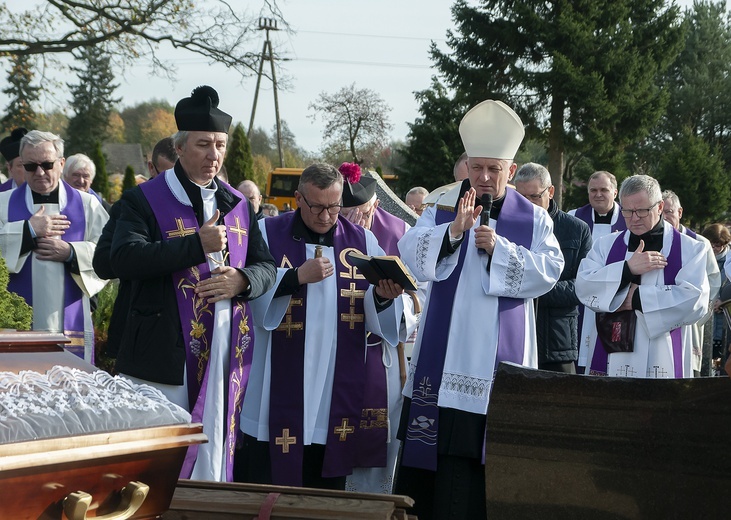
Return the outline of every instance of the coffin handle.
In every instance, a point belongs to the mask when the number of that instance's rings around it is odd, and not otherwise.
[[[129,518],[141,507],[147,496],[149,491],[149,486],[140,482],[131,482],[121,490],[122,499],[120,505],[120,510],[101,516],[94,517],[95,520],[125,520]],[[82,491],[78,491],[68,495],[63,502],[64,513],[69,520],[86,520],[86,513],[92,501],[92,496]]]

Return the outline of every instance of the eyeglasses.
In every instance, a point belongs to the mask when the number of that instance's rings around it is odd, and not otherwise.
[[[652,209],[659,204],[659,201],[655,203],[651,207],[633,210],[623,209],[621,211],[622,216],[626,218],[631,218],[635,213],[638,218],[643,218],[647,217]]]
[[[23,166],[26,172],[33,172],[37,171],[37,168],[40,167],[46,172],[54,168],[55,162],[59,159],[56,159],[52,161],[46,161],[39,163],[24,163]]]
[[[525,197],[533,201],[537,201],[541,200],[543,196],[546,192],[552,185],[550,185],[540,192],[541,193],[528,195]]]
[[[326,210],[331,215],[335,215],[339,214],[343,206],[338,204],[329,206],[317,205],[311,205],[307,200],[301,192],[300,194],[302,198],[309,208],[310,212],[318,216],[322,214],[322,212]]]

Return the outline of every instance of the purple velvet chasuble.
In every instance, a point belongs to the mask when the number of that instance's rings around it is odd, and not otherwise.
[[[84,321],[83,294],[66,267],[64,279],[64,298],[63,333],[72,341],[63,348],[84,359]],[[63,181],[59,181],[59,190],[64,189],[66,196],[66,205],[59,213],[66,216],[70,225],[61,239],[67,242],[79,242],[84,241],[86,224],[83,202],[79,192]],[[31,254],[26,260],[20,272],[16,274],[10,274],[8,289],[22,296],[30,306],[33,306],[33,283]],[[8,219],[10,222],[28,220],[32,217],[32,213],[26,206],[26,192],[31,189],[24,183],[20,188],[15,189],[9,197]],[[87,361],[93,362],[93,352],[92,359]]]
[[[676,285],[675,280],[682,265],[682,246],[679,232],[673,228],[672,243],[666,266],[663,273],[665,285]],[[598,336],[590,364],[590,375],[607,376],[608,354]],[[675,378],[683,378],[682,348],[682,328],[678,327],[670,331],[672,346]],[[618,262],[624,262],[628,247],[624,240],[625,235],[630,231],[626,231],[618,235],[613,244],[607,257],[606,265]]]
[[[214,305],[194,294],[194,288],[198,282],[211,277],[210,268],[207,262],[199,264],[172,274],[186,351],[187,388],[192,422],[202,422],[208,381],[208,367],[214,324]],[[231,303],[231,326],[229,372],[228,380],[224,382],[226,405],[225,416],[227,481],[233,481],[233,459],[244,395],[248,382],[253,353],[254,336],[249,305],[241,298],[232,298]],[[199,228],[192,206],[182,204],[175,197],[166,182],[166,173],[139,185],[153,211],[164,241],[172,240],[199,232]],[[244,268],[248,246],[249,215],[245,197],[225,183],[216,181],[242,200],[223,218],[226,228],[228,255],[228,265],[237,268]],[[181,473],[181,478],[190,478],[197,455],[198,445],[189,447]]]
[[[576,217],[587,223],[592,234],[594,225],[593,216],[594,211],[591,205],[588,204],[577,209],[575,213]],[[615,223],[611,225],[611,232],[622,231],[627,229],[625,220],[620,214]]]
[[[347,263],[347,251],[367,253],[365,230],[343,219],[339,219],[333,237],[337,283],[337,347],[331,405],[322,476],[326,478],[349,475],[356,466],[384,466],[386,461],[387,417],[385,378],[381,367],[381,379],[372,380],[366,364],[366,340],[364,300],[369,283]],[[288,311],[281,325],[271,333],[271,371],[269,420],[271,465],[273,483],[279,485],[302,486],[303,473],[304,359],[306,352],[305,336],[306,332],[307,285],[303,285],[297,294],[292,295]],[[268,245],[277,265],[298,267],[306,261],[306,242],[293,236],[293,224],[296,211],[265,220]],[[375,405],[366,400],[375,394]],[[381,387],[380,391],[371,387],[371,383]]]
[[[458,305],[465,303],[453,301],[468,247],[470,230],[468,230],[458,251],[459,257],[457,265],[446,280],[432,283],[429,299],[428,315],[422,319],[421,325],[423,329],[418,361],[413,382],[414,386],[409,417],[408,427],[402,453],[402,463],[406,466],[436,471],[437,463],[437,445],[439,410],[438,401],[447,349],[448,335],[452,313],[460,311]],[[499,329],[495,368],[502,360],[522,364],[525,345],[525,299],[498,297]],[[496,232],[517,245],[530,249],[533,235],[533,204],[509,187],[496,224]],[[445,209],[438,207],[436,217],[436,225],[453,221],[456,215],[455,208]]]

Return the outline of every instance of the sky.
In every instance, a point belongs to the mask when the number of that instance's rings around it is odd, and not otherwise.
[[[435,72],[428,53],[431,40],[445,50],[446,30],[452,26],[449,0],[279,0],[278,4],[284,17],[296,33],[291,34],[281,31],[269,33],[274,50],[288,59],[280,64],[277,75],[287,79],[286,89],[278,89],[280,118],[286,121],[299,146],[315,153],[321,148],[323,125],[321,117],[314,121],[310,118],[315,112],[307,108],[323,92],[331,94],[354,83],[357,89],[369,89],[377,93],[391,108],[389,117],[393,127],[390,137],[394,140],[405,140],[408,132],[407,122],[413,122],[418,115],[418,105],[412,92],[428,88]],[[122,98],[120,109],[153,99],[165,99],[173,106],[199,84],[209,84],[219,92],[220,107],[248,129],[256,85],[256,75],[242,80],[239,74],[220,65],[210,65],[206,59],[190,52],[162,48],[162,54],[178,68],[175,81],[155,76],[147,63],[141,61],[116,79],[120,85],[114,94]],[[264,77],[261,83],[254,124],[270,133],[276,124],[272,83]],[[249,12],[258,14],[261,2],[237,2],[232,5],[246,5]],[[251,51],[261,53],[266,31],[258,31],[259,37]],[[6,3],[12,11],[28,4],[27,0],[10,0]],[[0,109],[8,103],[0,100]],[[73,84],[73,77],[64,80]]]
[[[307,107],[323,92],[332,94],[354,83],[357,89],[370,89],[380,96],[390,108],[391,140],[406,140],[409,124],[419,116],[414,92],[427,89],[436,73],[428,51],[433,40],[441,50],[446,50],[446,31],[454,27],[451,16],[452,0],[277,0],[282,14],[295,32],[291,34],[284,31],[270,32],[274,52],[288,59],[277,68],[278,79],[286,77],[287,87],[278,89],[280,117],[286,121],[299,146],[310,152],[316,152],[321,148],[324,124],[321,118],[311,119],[315,112]],[[178,69],[174,80],[156,76],[147,62],[139,62],[118,76],[119,86],[115,94],[122,98],[119,109],[154,99],[165,99],[173,106],[199,84],[210,84],[220,93],[220,107],[248,129],[256,85],[256,75],[245,78],[221,65],[211,65],[205,58],[183,50],[163,48],[159,52]],[[271,81],[263,78],[253,124],[271,133],[275,125],[274,99]],[[235,0],[232,5],[243,5],[249,13],[257,14],[264,2]],[[15,11],[25,8],[30,0],[5,0],[8,8]],[[251,52],[261,52],[266,31],[259,31],[259,38],[253,42]],[[691,5],[693,0],[679,0],[681,6]],[[0,73],[0,89],[5,85],[4,74]],[[73,77],[62,77],[60,81],[73,83]],[[8,101],[0,100],[0,110]],[[47,102],[43,109],[53,109]]]

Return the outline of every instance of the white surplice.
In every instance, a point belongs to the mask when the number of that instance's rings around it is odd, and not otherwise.
[[[609,353],[607,375],[612,376],[662,378],[674,378],[674,363],[670,333],[675,328],[695,323],[705,315],[708,307],[709,285],[706,273],[706,253],[704,244],[680,233],[682,266],[676,277],[676,285],[665,285],[663,269],[650,271],[641,276],[641,284],[638,288],[642,305],[642,312],[636,311],[637,321],[633,353]],[[582,303],[596,312],[615,312],[628,294],[629,285],[620,288],[624,262],[605,265],[612,246],[619,235],[613,234],[602,238],[594,244],[590,252],[580,265],[575,284],[577,296]],[[689,327],[682,327],[682,357],[683,377],[692,377],[691,358],[692,335]],[[664,221],[662,255],[668,257],[672,243],[673,227]],[[588,372],[594,350],[594,344],[588,353],[587,368]],[[628,230],[622,238],[626,245],[629,235]],[[625,260],[634,254],[628,251]]]
[[[332,397],[337,341],[337,276],[330,276],[320,282],[308,284],[305,320],[304,412],[303,421],[304,445],[326,443]],[[291,296],[273,297],[287,269],[280,266],[277,270],[277,281],[271,290],[250,303],[255,326],[255,345],[251,372],[241,417],[241,428],[243,432],[262,441],[269,441],[269,416],[271,373],[271,332],[279,326],[286,313]],[[396,298],[389,307],[378,313],[373,300],[373,286],[369,286],[364,298],[365,326],[366,330],[384,338],[390,345],[396,345],[402,332],[401,319],[404,309],[404,299]],[[384,255],[375,237],[370,231],[366,230],[366,255]],[[328,258],[335,266],[334,247],[322,246],[322,256]],[[314,258],[315,244],[306,244],[306,258]],[[265,222],[261,220],[259,224],[265,240],[269,242]],[[392,347],[391,359],[397,359],[395,351]]]
[[[21,255],[24,221],[8,222],[10,196],[16,191],[11,190],[0,193],[0,250],[7,265],[9,273],[18,273],[24,266],[26,261],[32,262],[33,330],[64,333],[64,285],[69,272],[63,262],[47,261],[39,260],[33,251]],[[97,242],[109,217],[97,198],[84,192],[80,192],[85,216],[85,232],[83,241],[70,242],[78,264],[80,273],[70,275],[83,293],[84,331],[84,359],[91,363],[93,350],[93,327],[89,302],[89,297],[96,295],[108,282],[99,278],[93,270],[92,261]],[[28,185],[24,184],[18,189],[25,190],[24,200],[28,210],[33,215],[44,205],[44,215],[57,215],[66,207],[67,197],[63,186],[59,186],[59,204],[33,204],[32,193]]]
[[[553,234],[553,221],[544,209],[534,205],[526,218],[534,221],[531,248],[527,249],[499,236],[487,271],[488,255],[478,253],[473,232],[460,245],[456,252],[438,261],[438,256],[450,223],[436,225],[436,205],[427,208],[415,224],[398,243],[401,257],[418,280],[432,282],[442,281],[448,278],[457,264],[461,248],[467,248],[464,263],[456,289],[450,320],[446,354],[438,400],[438,407],[446,407],[479,414],[486,414],[494,374],[499,330],[499,297],[524,298],[525,328],[522,365],[535,368],[537,364],[537,343],[532,299],[545,294],[556,284],[565,263],[558,242]],[[406,397],[412,397],[414,373],[421,349],[424,325],[420,326],[410,365],[409,376],[403,392]],[[461,183],[439,197],[438,205],[453,208],[459,196]],[[430,285],[421,319],[442,319],[446,328],[449,316],[429,316],[433,284]],[[494,230],[497,222],[491,219],[489,224]]]
[[[579,349],[578,356],[577,365],[583,367],[587,365],[587,353],[593,346],[596,342],[597,334],[595,318],[595,314],[590,308],[584,307],[583,318],[579,328],[579,340],[578,345]],[[609,224],[598,223],[594,222],[595,214],[594,210],[591,211],[592,225],[592,244],[603,237],[613,233],[611,229],[622,216],[619,204],[615,202],[612,211],[611,220]],[[575,216],[577,208],[566,212],[570,215]]]

